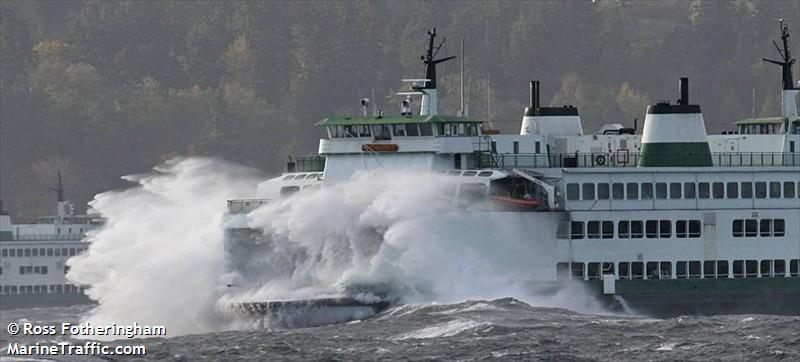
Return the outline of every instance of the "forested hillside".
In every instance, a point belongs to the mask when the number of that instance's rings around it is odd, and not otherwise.
[[[146,171],[165,159],[181,155],[213,155],[277,173],[290,155],[313,154],[320,131],[313,124],[327,115],[357,113],[360,97],[372,97],[388,113],[398,112],[394,93],[401,85],[399,78],[423,76],[420,57],[425,47],[425,31],[433,26],[447,40],[440,54],[458,55],[462,36],[466,44],[466,86],[471,117],[487,119],[487,84],[491,84],[491,117],[502,130],[515,132],[527,98],[528,79],[541,79],[545,103],[578,105],[589,132],[608,122],[631,123],[634,118],[642,119],[647,103],[677,97],[677,78],[690,76],[692,100],[702,105],[710,132],[725,130],[731,121],[751,116],[754,90],[756,115],[776,115],[779,111],[779,69],[760,60],[776,56],[771,40],[778,37],[777,18],[785,18],[790,24],[794,54],[800,54],[800,1],[479,1],[394,2],[344,1],[293,2],[213,1],[4,1],[0,2],[0,197],[15,215],[27,217],[51,212],[53,196],[47,188],[53,186],[57,170],[63,171],[69,198],[81,205],[96,193],[124,185],[121,175]],[[441,112],[454,112],[458,107],[458,61],[440,66]]]

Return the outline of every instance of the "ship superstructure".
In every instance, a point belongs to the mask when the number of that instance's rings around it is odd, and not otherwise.
[[[228,255],[241,255],[254,231],[247,228],[246,213],[262,205],[307,189],[339,184],[358,172],[413,169],[452,177],[453,197],[490,202],[493,208],[477,211],[518,218],[521,212],[534,226],[545,220],[552,227],[522,230],[551,263],[530,266],[541,271],[541,280],[530,281],[532,289],[578,282],[596,290],[598,297],[657,314],[735,312],[789,313],[800,315],[800,123],[796,101],[799,90],[792,77],[787,27],[781,22],[782,61],[765,60],[782,66],[782,113],[780,117],[737,121],[737,131],[707,136],[701,105],[691,103],[688,78],[679,78],[677,103],[660,102],[647,107],[641,136],[634,121],[632,128],[617,124],[606,125],[596,134],[585,134],[577,107],[541,107],[539,81],[531,81],[530,104],[524,111],[519,134],[501,134],[485,127],[485,123],[462,116],[439,115],[436,106],[435,64],[448,59],[435,60],[434,32],[430,32],[425,78],[412,80],[412,89],[400,96],[421,96],[421,111],[416,115],[409,112],[410,98],[404,99],[400,115],[369,114],[365,109],[360,116],[327,118],[317,123],[328,135],[319,141],[318,157],[291,161],[286,174],[258,185],[258,199],[228,201]],[[235,257],[229,264],[236,269]]]
[[[75,214],[73,204],[66,200],[64,189],[59,172],[57,187],[52,189],[57,195],[55,214],[38,218],[35,223],[12,223],[11,216],[0,207],[0,309],[66,305],[90,302],[84,293],[84,287],[70,283],[65,276],[69,268],[65,263],[69,258],[81,254],[87,250],[89,243],[86,239],[86,233],[102,224],[102,220],[97,214]]]

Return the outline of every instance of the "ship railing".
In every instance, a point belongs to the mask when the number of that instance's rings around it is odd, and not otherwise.
[[[480,151],[475,153],[476,168],[494,168],[503,169],[526,168],[556,168],[621,167],[637,167],[641,158],[641,152],[585,153],[529,154],[519,153],[495,153]],[[800,166],[800,153],[760,152],[723,152],[719,153],[711,153],[713,165],[720,167],[790,166]],[[680,164],[685,158],[686,154],[674,154],[674,164]],[[669,162],[671,155],[667,154],[657,154],[660,160]]]
[[[75,241],[79,241],[83,239],[87,235],[80,233],[82,234],[16,234],[13,241]]]
[[[235,214],[248,213],[254,210],[263,205],[267,204],[271,200],[265,199],[237,199],[233,200],[228,200],[227,202],[228,212],[231,214]]]

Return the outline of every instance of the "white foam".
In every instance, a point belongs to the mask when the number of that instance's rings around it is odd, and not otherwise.
[[[392,339],[396,340],[419,339],[429,339],[433,338],[450,337],[488,324],[475,321],[466,319],[458,319],[452,321],[416,330],[403,334],[397,336]]]

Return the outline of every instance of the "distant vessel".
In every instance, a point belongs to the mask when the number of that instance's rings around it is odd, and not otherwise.
[[[35,224],[13,224],[10,215],[0,206],[0,309],[71,305],[90,302],[84,291],[84,287],[70,283],[65,277],[69,267],[65,263],[71,257],[80,254],[88,249],[89,243],[85,238],[87,232],[101,225],[102,219],[97,215],[88,214],[80,215],[73,213],[74,206],[65,199],[63,184],[59,172],[57,188],[51,189],[57,193],[56,214],[50,216],[40,217]]]
[[[700,105],[690,103],[688,78],[680,78],[678,103],[660,102],[647,106],[642,135],[620,124],[605,125],[597,134],[585,134],[577,107],[541,107],[538,81],[531,82],[530,105],[524,111],[519,134],[500,134],[481,121],[459,116],[444,116],[437,113],[436,65],[451,58],[435,59],[434,32],[429,32],[429,46],[423,61],[427,73],[423,79],[411,79],[411,90],[400,95],[421,97],[419,114],[412,114],[408,97],[403,101],[400,115],[369,114],[365,99],[361,116],[326,118],[318,123],[328,134],[319,141],[319,157],[290,161],[287,173],[258,185],[258,199],[228,201],[226,252],[230,269],[259,264],[248,259],[260,254],[272,244],[252,241],[265,236],[247,226],[246,214],[264,204],[295,194],[344,182],[360,170],[379,172],[414,168],[450,177],[443,192],[454,199],[492,206],[488,210],[467,207],[467,211],[518,220],[518,235],[530,235],[529,241],[538,258],[529,266],[541,278],[529,281],[530,288],[545,293],[578,283],[590,289],[600,301],[615,309],[624,306],[655,315],[730,313],[774,313],[800,315],[800,124],[796,100],[800,88],[793,82],[788,27],[781,22],[781,61],[766,60],[782,67],[782,116],[736,122],[737,131],[707,136]],[[338,299],[320,299],[320,305],[385,306],[344,295]],[[250,312],[265,313],[273,305],[285,306],[286,301],[256,301],[236,305]],[[244,283],[258,283],[258,270],[237,270]],[[493,243],[491,234],[487,233],[486,244]]]

